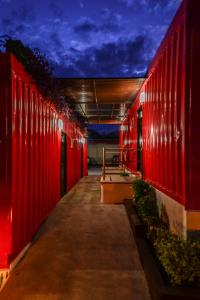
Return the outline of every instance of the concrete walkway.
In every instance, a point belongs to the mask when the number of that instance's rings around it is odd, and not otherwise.
[[[145,277],[139,261],[138,255],[129,225],[125,210],[122,205],[103,205],[99,204],[100,196],[99,176],[89,176],[82,179],[61,201],[41,228],[32,246],[26,255],[13,272],[6,286],[0,295],[0,300],[10,300],[14,299],[25,300],[42,300],[44,299],[55,300],[145,300],[150,299]]]

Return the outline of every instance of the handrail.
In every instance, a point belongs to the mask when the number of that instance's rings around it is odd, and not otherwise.
[[[109,148],[103,147],[103,167],[102,172],[103,180],[105,180],[106,172],[106,154],[118,154],[119,152],[119,162],[107,163],[108,166],[112,165],[116,166],[117,165],[122,168],[124,168],[124,172],[125,171],[127,160],[126,162],[126,157],[127,153],[134,152],[136,155],[138,151],[138,149],[132,148]],[[142,162],[142,158],[141,156],[141,160]]]

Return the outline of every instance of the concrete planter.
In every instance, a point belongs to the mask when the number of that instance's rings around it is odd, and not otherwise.
[[[146,236],[146,232],[147,228],[141,220],[137,213],[135,206],[133,205],[133,201],[130,199],[125,199],[124,202],[125,207],[130,223],[134,236],[134,237],[141,238],[145,238]]]
[[[108,204],[123,204],[124,199],[127,198],[133,198],[133,192],[132,185],[135,178],[134,176],[125,177],[118,175],[114,174],[112,175],[106,175],[105,179],[104,180],[102,176],[100,183],[101,185],[101,203]]]
[[[149,243],[143,231],[145,230],[145,226],[143,227],[134,207],[131,200],[125,200],[125,207],[135,239],[137,245],[140,258],[146,277],[149,287],[150,292],[153,300],[195,300],[200,299],[200,288],[184,287],[175,287],[171,285],[167,280],[165,275],[159,263],[154,256],[151,245]]]

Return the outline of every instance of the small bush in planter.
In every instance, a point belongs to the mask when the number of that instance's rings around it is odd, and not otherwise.
[[[174,285],[195,284],[200,285],[200,241],[187,240],[187,241],[180,239],[175,235],[169,232],[168,230],[159,228],[155,229],[149,231],[149,237],[151,240],[156,251],[158,257],[163,267],[169,278],[170,282]]]
[[[136,207],[139,215],[147,226],[147,236],[155,250],[156,255],[167,275],[171,284],[174,285],[194,285],[200,286],[200,240],[188,240],[186,241],[181,239],[169,231],[169,221],[166,210],[163,206],[159,218],[159,212],[156,201],[154,189],[147,183],[142,180],[137,180],[133,186],[135,193]]]
[[[143,196],[138,200],[137,205],[138,211],[141,216],[146,217],[154,217],[158,218],[159,217],[158,208],[156,203],[156,199],[149,194],[144,196]]]
[[[159,215],[159,213],[156,201],[155,192],[153,188],[147,183],[142,180],[136,180],[138,181],[134,184],[135,198],[137,199],[136,204],[136,206],[138,213],[146,225],[151,226],[160,222]]]
[[[137,202],[141,197],[146,195],[151,191],[151,187],[148,183],[143,180],[139,179],[138,179],[133,182],[133,188],[135,201],[137,204]]]
[[[130,174],[126,172],[122,172],[121,174],[120,172],[120,176],[124,177],[128,177],[129,175]]]

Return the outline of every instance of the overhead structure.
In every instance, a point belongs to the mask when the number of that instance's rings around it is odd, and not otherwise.
[[[120,124],[124,119],[126,115],[128,109],[137,95],[145,79],[146,78],[138,78],[120,79],[116,78],[110,79],[77,79],[59,78],[61,89],[62,94],[66,99],[68,101],[74,103],[75,110],[82,114],[86,119],[88,124]]]

